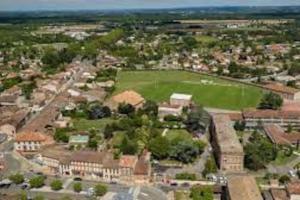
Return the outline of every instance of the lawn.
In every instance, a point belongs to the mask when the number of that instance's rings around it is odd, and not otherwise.
[[[166,133],[166,137],[171,141],[175,139],[176,138],[178,139],[179,137],[182,141],[187,140],[191,140],[193,139],[191,134],[187,131],[184,129],[171,129]]]
[[[283,165],[284,165],[291,162],[292,161],[297,158],[297,156],[293,154],[291,156],[287,156],[283,154],[285,153],[281,151],[279,151],[277,156],[275,160],[271,162],[271,164],[280,166]]]
[[[146,99],[153,100],[159,102],[167,101],[172,93],[185,93],[193,95],[193,100],[198,104],[208,107],[237,110],[247,107],[255,107],[259,102],[263,92],[258,88],[255,87],[228,81],[213,77],[194,73],[178,71],[121,71],[118,75],[117,81],[116,93],[129,89],[132,89],[138,92]]]
[[[175,200],[189,200],[190,199],[189,194],[189,192],[181,191],[177,190],[179,191],[175,191]]]
[[[106,125],[116,121],[110,118],[104,118],[102,119],[96,120],[78,119],[74,119],[73,122],[74,128],[79,131],[86,131],[93,128],[98,129],[102,131],[103,131]]]
[[[215,38],[210,36],[201,35],[197,35],[199,36],[195,36],[195,39],[199,42],[205,44],[209,44],[219,41]]]

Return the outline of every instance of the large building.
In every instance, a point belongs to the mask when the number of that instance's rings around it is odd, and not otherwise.
[[[300,102],[300,90],[293,88],[285,86],[281,84],[274,83],[272,84],[268,84],[264,86],[264,88],[265,90],[273,92],[279,95],[284,99],[289,100],[299,100]]]
[[[35,152],[39,150],[42,147],[46,145],[50,145],[54,143],[54,141],[51,137],[41,133],[37,132],[24,132],[17,134],[15,139],[14,146],[15,150],[21,152]]]
[[[212,116],[212,120],[210,128],[211,135],[212,145],[214,149],[214,153],[219,167],[221,171],[228,172],[239,172],[243,171],[244,154],[242,146],[238,139],[235,131],[233,127],[229,116],[222,114],[217,114]]]
[[[262,196],[258,187],[256,183],[256,181],[254,177],[246,175],[241,175],[239,176],[233,176],[228,178],[227,191],[227,199],[230,200],[263,200]]]
[[[300,128],[300,111],[294,111],[274,110],[267,110],[251,109],[247,109],[242,111],[243,120],[245,121],[245,125],[247,129],[254,129],[258,127],[262,127],[263,125],[270,124],[276,124],[285,129],[289,126],[295,127],[296,128]]]
[[[42,150],[39,157],[44,166],[47,166],[52,174],[58,174],[66,176],[71,175],[84,177],[88,179],[110,181],[122,181],[131,182],[136,181],[144,183],[148,183],[150,180],[150,174],[151,170],[150,159],[149,153],[146,152],[140,156],[122,155],[119,159],[115,159],[112,153],[107,152],[85,151],[78,151],[72,152],[62,148],[58,146],[53,146],[53,147]]]

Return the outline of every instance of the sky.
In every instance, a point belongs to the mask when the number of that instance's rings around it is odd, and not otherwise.
[[[0,0],[0,10],[5,11],[18,11],[41,10],[96,10],[119,9],[124,9],[147,8],[160,8],[195,7],[220,6],[281,6],[285,5],[296,6],[296,5],[300,6],[300,0]]]

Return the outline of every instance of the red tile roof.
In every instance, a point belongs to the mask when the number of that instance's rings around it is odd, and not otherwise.
[[[291,111],[275,110],[271,110],[267,109],[263,110],[255,109],[245,109],[242,114],[244,118],[269,118],[286,119],[299,119],[300,117],[300,111]]]
[[[264,125],[264,131],[265,131],[267,135],[273,143],[278,144],[291,144],[290,141],[285,138],[285,135],[287,135],[282,129],[279,125],[271,124],[269,125]]]
[[[120,168],[121,167],[128,168],[134,168],[136,163],[137,163],[138,159],[137,156],[126,155],[122,155],[124,156],[121,156],[119,163]]]
[[[18,142],[25,142],[34,141],[43,142],[47,140],[47,136],[43,134],[36,132],[25,132],[17,134],[15,140]]]
[[[134,106],[144,103],[145,100],[141,95],[136,92],[132,90],[127,90],[112,97],[112,100],[116,103],[126,103],[130,104]]]
[[[271,83],[273,84],[268,84],[264,86],[265,89],[270,90],[276,92],[289,94],[293,94],[292,95],[296,93],[300,92],[298,89],[293,88],[282,85],[283,84]]]
[[[289,194],[298,194],[299,196],[300,192],[300,181],[293,181],[295,182],[290,182],[287,186],[287,190]]]

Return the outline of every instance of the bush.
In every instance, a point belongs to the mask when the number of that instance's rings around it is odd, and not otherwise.
[[[186,173],[178,173],[180,174],[176,174],[175,178],[179,180],[188,180],[195,181],[196,179],[196,174]]]
[[[50,185],[52,190],[53,190],[57,191],[62,189],[63,187],[62,186],[62,182],[59,180],[55,180],[53,181],[52,181]]]
[[[287,175],[282,175],[279,179],[279,181],[281,184],[285,184],[289,182],[290,182],[290,177]]]
[[[75,183],[73,186],[73,190],[78,193],[82,191],[82,184],[79,182]]]
[[[40,176],[37,176],[35,177],[31,179],[30,179],[29,183],[30,183],[31,188],[39,188],[43,186],[44,184],[44,177]]]
[[[9,178],[12,182],[16,184],[20,184],[24,182],[24,176],[21,174],[18,173],[10,176],[9,177]]]
[[[97,184],[94,189],[95,189],[95,195],[98,196],[102,196],[106,194],[107,190],[107,186],[102,184]]]
[[[173,115],[168,115],[164,117],[164,121],[173,121],[178,122],[182,121],[182,117]]]
[[[208,174],[212,173],[216,173],[217,171],[217,166],[214,158],[212,157],[208,158],[208,159],[205,164],[205,167],[202,173],[202,174],[204,177]]]

